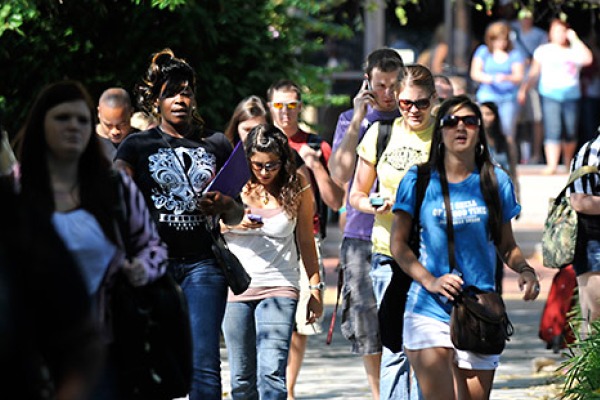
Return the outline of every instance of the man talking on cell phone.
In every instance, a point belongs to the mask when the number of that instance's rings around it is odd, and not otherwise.
[[[370,275],[372,246],[371,238],[374,216],[357,211],[348,202],[345,206],[345,221],[340,257],[344,282],[341,326],[343,335],[352,343],[352,353],[362,356],[365,370],[373,399],[378,400],[380,396],[380,370],[382,351],[382,346],[377,313],[377,304]],[[353,101],[354,107],[342,113],[339,117],[333,141],[333,151],[329,163],[329,168],[332,178],[349,193],[356,165],[356,148],[369,127],[376,121],[391,121],[401,116],[394,91],[403,74],[403,60],[394,49],[383,48],[373,51],[367,58],[364,76],[361,86]],[[344,216],[340,209],[340,219],[343,220]],[[374,203],[379,198],[373,197]]]

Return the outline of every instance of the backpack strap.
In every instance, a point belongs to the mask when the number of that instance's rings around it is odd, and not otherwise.
[[[377,166],[382,154],[389,143],[391,137],[391,133],[394,120],[381,120],[379,121],[377,141],[376,144],[376,157],[374,165]]]
[[[420,230],[421,226],[420,221],[420,211],[431,176],[431,170],[429,166],[424,164],[417,165],[416,199],[414,214],[409,240],[409,246],[417,256],[419,256],[420,240]]]
[[[391,133],[394,119],[390,120],[380,120],[378,127],[378,134],[376,144],[376,156],[374,166],[376,168],[379,161],[391,138]],[[377,178],[376,187],[376,191],[379,192],[380,184]]]

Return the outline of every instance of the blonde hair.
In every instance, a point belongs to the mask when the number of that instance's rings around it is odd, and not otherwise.
[[[507,42],[506,51],[509,52],[514,48],[510,39],[510,28],[508,24],[502,21],[498,21],[491,24],[487,27],[484,38],[484,41],[489,51],[492,52],[493,50],[492,43],[495,39],[500,38],[506,38]]]
[[[430,95],[436,93],[435,85],[435,81],[431,72],[427,67],[419,64],[413,64],[411,65],[407,65],[404,69],[404,75],[400,77],[399,84],[397,89],[398,93],[403,90],[406,86],[418,86],[428,91]]]

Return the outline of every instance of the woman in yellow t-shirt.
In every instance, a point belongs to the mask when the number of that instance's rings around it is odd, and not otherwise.
[[[371,277],[378,306],[391,279],[393,260],[390,250],[390,235],[393,217],[391,210],[399,183],[408,169],[414,164],[425,162],[428,158],[434,124],[432,108],[436,100],[435,84],[431,72],[422,65],[407,66],[396,90],[398,102],[402,116],[394,120],[389,141],[379,158],[377,154],[377,144],[379,133],[379,123],[375,123],[367,132],[357,149],[358,160],[350,197],[351,206],[364,213],[375,214],[375,221],[372,234],[373,248]],[[381,398],[412,398],[417,395],[415,380],[411,389],[409,375],[410,367],[403,352],[394,353],[385,347],[382,356],[380,390]],[[370,194],[376,181],[378,184],[377,193]]]

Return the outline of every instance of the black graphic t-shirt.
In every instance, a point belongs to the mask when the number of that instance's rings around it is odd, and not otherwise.
[[[116,158],[127,162],[134,169],[134,180],[144,195],[161,237],[168,245],[169,257],[202,259],[214,257],[211,250],[211,240],[201,221],[201,214],[196,205],[196,193],[202,193],[228,158],[232,151],[231,145],[223,134],[218,132],[208,132],[202,139],[176,138],[164,133],[158,127],[127,137],[118,148]],[[194,187],[192,191],[189,183],[190,179]]]

